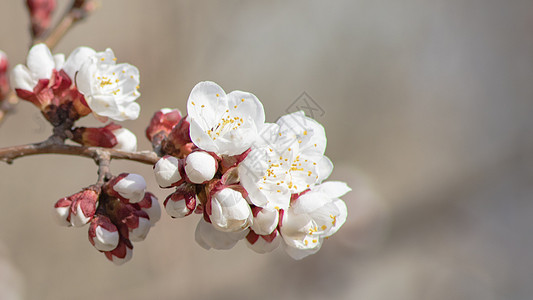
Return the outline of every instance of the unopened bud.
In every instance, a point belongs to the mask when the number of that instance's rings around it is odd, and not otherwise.
[[[117,228],[111,221],[107,216],[99,215],[94,218],[91,222],[88,232],[89,240],[96,249],[100,251],[110,251],[114,249],[118,246],[119,240],[119,233]]]
[[[129,173],[122,173],[108,182],[106,190],[107,193],[112,196],[119,196],[123,199],[130,203],[136,203],[142,200],[144,197],[146,187],[146,183],[144,179],[141,175]]]
[[[119,150],[131,152],[133,152],[137,151],[137,139],[134,133],[129,130],[125,128],[120,128],[112,131],[115,136],[117,141],[117,145],[112,148]]]
[[[213,194],[207,204],[206,211],[213,226],[220,231],[229,232],[235,232],[244,230],[253,223],[253,218],[250,206],[241,193],[230,188],[225,188]]]
[[[79,127],[74,130],[72,140],[85,146],[91,146],[109,148],[132,152],[136,151],[137,147],[137,140],[135,135],[130,131],[115,123],[112,123],[104,127],[96,128]]]
[[[206,152],[202,151],[197,151],[189,154],[186,159],[185,167],[185,172],[190,182],[197,184],[201,184],[206,182],[212,179],[216,172],[218,167],[216,159],[212,156]]]
[[[191,190],[183,186],[181,186],[172,194],[167,197],[164,202],[165,209],[168,214],[172,217],[177,218],[181,218],[190,215],[195,210],[196,204],[196,197],[193,190]]]
[[[271,252],[279,247],[282,239],[277,230],[274,230],[271,234],[267,235],[259,235],[252,230],[246,237],[247,246],[254,251],[261,254]]]
[[[252,209],[253,219],[253,223],[250,228],[258,235],[269,235],[275,230],[278,225],[279,219],[279,212],[276,210],[267,209],[267,208],[254,207]]]
[[[146,237],[151,227],[151,223],[149,217],[147,213],[141,210],[139,210],[134,213],[137,217],[137,221],[134,227],[130,227],[128,224],[129,234],[129,239],[134,242],[136,242],[143,241]]]
[[[133,250],[133,246],[129,240],[122,238],[119,243],[117,247],[111,251],[104,252],[107,259],[111,261],[116,265],[121,265],[128,261],[132,258]]]
[[[0,50],[0,101],[4,100],[8,94],[10,90],[9,84],[9,80],[8,71],[9,65],[7,56],[4,52]]]
[[[70,208],[70,221],[73,227],[80,227],[88,223],[92,219],[95,214],[98,200],[100,192],[99,188],[93,186],[85,189],[82,191],[69,197],[72,201],[72,204]]]
[[[67,198],[62,198],[55,203],[54,208],[54,215],[59,225],[64,226],[71,226],[70,220],[69,217],[70,211],[70,207],[73,201]]]
[[[162,157],[155,165],[154,168],[154,172],[156,181],[160,187],[165,188],[170,187],[174,184],[178,184],[183,179],[180,173],[181,161],[173,156],[167,156]]]
[[[185,119],[187,118],[182,118],[179,123],[175,126],[169,134],[168,138],[176,148],[180,148],[181,146],[186,144],[192,142],[190,138],[190,123]]]
[[[143,200],[137,203],[141,209],[147,213],[149,217],[151,225],[154,226],[156,222],[160,221],[161,215],[161,210],[160,205],[157,198],[151,193],[150,192],[146,192],[144,197]]]
[[[48,29],[50,25],[51,21],[51,15],[54,10],[56,6],[56,0],[27,0],[26,3],[30,13],[32,28],[31,26],[33,37],[38,37]]]
[[[167,136],[175,125],[179,123],[182,118],[180,111],[177,109],[164,108],[154,113],[149,125],[146,129],[146,136],[150,142],[155,142],[154,138],[159,134],[163,137]]]

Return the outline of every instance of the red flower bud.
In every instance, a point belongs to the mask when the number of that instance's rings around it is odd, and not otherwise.
[[[0,50],[0,101],[3,101],[9,92],[10,90],[8,74],[8,69],[9,65],[7,56],[4,52]]]
[[[146,136],[150,142],[154,143],[154,139],[157,135],[161,135],[164,137],[168,136],[174,126],[179,123],[182,118],[180,111],[176,109],[162,109],[154,113],[149,125],[146,129]]]
[[[50,25],[51,21],[51,15],[54,10],[56,6],[56,0],[27,0],[26,3],[29,10],[31,20],[32,28],[32,33],[33,37],[38,37],[48,29]]]
[[[185,184],[177,188],[176,192],[170,195],[165,199],[164,204],[166,210],[169,215],[174,218],[181,218],[190,215],[195,210],[196,204],[196,199],[193,187]]]

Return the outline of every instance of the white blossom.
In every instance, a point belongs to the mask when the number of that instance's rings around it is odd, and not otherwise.
[[[193,143],[202,150],[216,153],[218,155],[237,155],[242,153],[248,149],[256,140],[258,136],[258,132],[262,129],[265,119],[263,106],[256,96],[248,92],[236,91],[226,94],[222,88],[213,82],[206,81],[198,83],[193,89],[189,97],[187,105],[188,117],[190,124],[190,136]]]
[[[292,258],[299,259],[314,253],[320,249],[323,239],[332,235],[344,224],[347,216],[347,211],[346,204],[339,198],[351,190],[345,183],[339,182],[326,182],[312,188],[306,193],[296,199],[288,210],[284,212],[280,228],[280,231],[286,246],[285,250]]]
[[[314,120],[307,117],[301,111],[281,117],[275,124],[266,124],[261,132],[262,142],[253,146],[251,151],[238,168],[241,183],[248,193],[250,201],[257,206],[275,209],[285,209],[289,207],[291,194],[299,193],[310,188],[328,177],[332,170],[333,166],[330,160],[323,155],[327,144],[324,127]]]
[[[138,90],[139,86],[139,70],[134,66],[126,63],[116,64],[116,59],[112,50],[108,48],[103,52],[98,52],[86,59],[79,70],[76,77],[76,84],[78,89],[84,96],[87,103],[94,113],[99,116],[106,117],[119,121],[130,120],[136,119],[139,115],[140,107],[135,101],[140,95]]]

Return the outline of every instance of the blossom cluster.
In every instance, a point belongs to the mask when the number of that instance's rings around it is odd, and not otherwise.
[[[213,82],[201,82],[193,88],[187,103],[187,116],[183,117],[177,109],[164,109],[155,113],[145,133],[156,151],[162,157],[154,166],[155,177],[161,188],[175,188],[164,202],[165,209],[170,216],[176,218],[188,216],[194,212],[203,215],[198,224],[195,236],[199,245],[206,249],[230,249],[240,240],[244,240],[251,249],[259,253],[270,252],[281,246],[293,258],[300,259],[318,251],[324,240],[335,233],[346,220],[347,212],[345,203],[339,198],[351,190],[344,182],[323,182],[332,173],[333,163],[324,155],[327,142],[323,126],[300,111],[283,116],[275,123],[266,123],[263,106],[256,96],[248,92],[236,91],[226,94],[222,88]]]
[[[63,126],[69,131],[76,120],[92,113],[99,120],[105,122],[110,118],[116,121],[133,120],[139,116],[140,106],[135,101],[140,95],[139,90],[139,72],[136,67],[125,63],[117,64],[115,55],[111,49],[99,52],[87,47],[77,47],[67,58],[62,54],[52,55],[46,44],[37,44],[30,49],[27,58],[26,65],[20,64],[14,67],[11,76],[11,82],[18,97],[32,103],[41,110],[44,117],[55,127]],[[132,151],[136,149],[137,140],[130,131],[116,124],[112,124],[101,128],[74,128],[75,137],[67,136],[76,142],[86,146],[97,146]]]
[[[255,95],[241,91],[225,92],[216,82],[198,82],[189,95],[186,116],[176,109],[162,109],[154,114],[145,132],[159,158],[154,167],[155,178],[160,187],[174,189],[163,202],[166,212],[174,219],[196,214],[202,215],[196,228],[195,239],[200,246],[206,249],[230,249],[241,240],[255,252],[266,253],[282,247],[292,258],[300,259],[318,251],[325,240],[338,231],[347,218],[347,207],[341,197],[351,190],[344,182],[326,181],[333,169],[333,164],[325,155],[327,141],[324,127],[300,111],[284,115],[274,123],[266,123],[263,105]],[[74,126],[77,120],[91,114],[102,122],[132,120],[139,116],[140,106],[136,101],[139,96],[139,72],[136,67],[125,63],[117,64],[112,49],[99,52],[87,47],[77,47],[67,58],[62,54],[53,55],[45,44],[37,44],[30,49],[25,65],[19,64],[12,70],[10,83],[6,78],[7,58],[0,52],[0,87],[12,85],[18,97],[34,104],[54,127],[54,136],[59,136],[61,144],[67,139],[85,146],[112,148],[133,152],[137,147],[137,139],[132,132],[113,122],[99,128]],[[140,175],[124,173],[114,177],[107,171],[102,170],[98,182],[73,195],[60,199],[55,205],[55,212],[62,225],[78,227],[89,224],[88,235],[92,245],[114,263],[121,264],[131,259],[133,242],[144,240],[151,226],[160,218],[161,210],[155,196],[146,191],[146,183]],[[0,89],[0,101],[6,96],[4,90]]]
[[[113,178],[101,187],[92,185],[75,194],[58,200],[54,206],[57,219],[60,225],[79,227],[89,224],[88,235],[89,241],[98,251],[103,252],[108,259],[114,263],[120,265],[131,259],[133,247],[132,242],[144,241],[151,227],[160,219],[161,211],[157,198],[151,193],[146,191],[146,183],[143,177],[137,174],[123,173]]]

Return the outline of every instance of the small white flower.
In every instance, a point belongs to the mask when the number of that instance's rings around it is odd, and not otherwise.
[[[190,124],[190,136],[193,143],[201,149],[221,155],[237,155],[242,153],[248,149],[256,140],[265,120],[264,110],[262,104],[253,94],[240,91],[236,91],[226,94],[222,88],[215,83],[206,81],[198,83],[193,89],[189,97],[187,105],[188,116]]]
[[[327,182],[312,188],[293,202],[288,210],[284,212],[280,228],[280,231],[286,246],[286,251],[292,258],[299,259],[314,253],[320,249],[323,239],[332,235],[344,224],[347,216],[347,209],[344,201],[338,198],[345,194],[351,190],[345,183],[339,182]]]
[[[172,156],[167,155],[158,160],[154,167],[154,172],[156,180],[159,186],[163,188],[167,188],[172,186],[172,184],[176,183],[182,179],[179,170],[179,166],[180,162],[177,158]]]
[[[195,239],[198,244],[203,248],[207,250],[211,249],[211,248],[219,250],[225,250],[233,248],[239,240],[245,238],[249,231],[249,229],[247,229],[235,232],[223,232],[216,229],[202,218],[199,222],[196,229],[195,234]]]
[[[188,178],[192,183],[199,184],[205,183],[213,178],[217,170],[217,163],[213,156],[203,151],[196,151],[191,153],[187,156],[186,161],[184,168]]]
[[[146,186],[146,182],[142,176],[137,174],[129,174],[122,178],[115,183],[112,188],[121,196],[129,200],[130,203],[136,203],[140,201],[144,198]]]
[[[87,59],[81,67],[76,77],[76,84],[78,89],[85,97],[87,103],[94,113],[103,117],[108,117],[118,121],[131,120],[135,119],[139,116],[140,106],[135,101],[140,95],[138,90],[139,86],[139,72],[136,67],[126,63],[118,64],[115,63],[116,59],[111,49],[107,49],[103,52],[98,52]]]
[[[323,155],[327,144],[324,128],[316,121],[307,117],[301,111],[281,117],[276,124],[266,124],[261,132],[262,142],[255,145],[244,161],[238,167],[241,183],[248,193],[250,200],[254,205],[274,209],[288,209],[291,194],[299,193],[322,181],[330,175],[333,166],[330,160]]]
[[[230,188],[225,188],[220,191],[215,193],[211,198],[211,211],[209,216],[213,226],[220,231],[229,232],[237,232],[246,229],[253,222],[253,218],[250,206],[246,200],[243,197],[241,193]]]
[[[113,147],[114,149],[126,151],[131,152],[135,152],[137,149],[137,139],[135,134],[129,130],[125,128],[119,128],[111,131],[114,134],[118,144]]]

